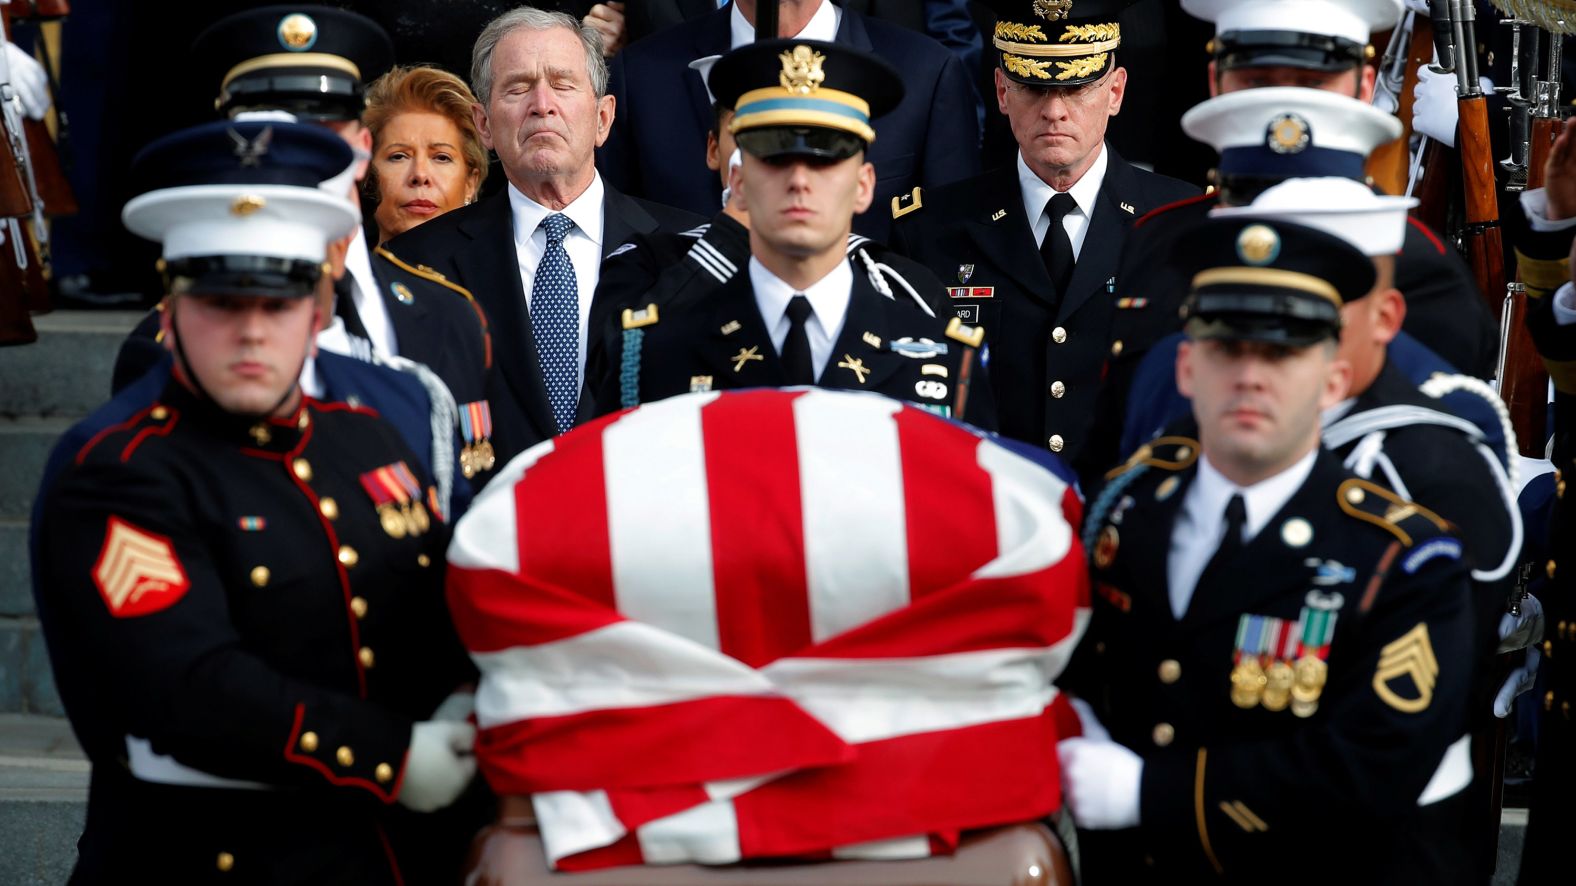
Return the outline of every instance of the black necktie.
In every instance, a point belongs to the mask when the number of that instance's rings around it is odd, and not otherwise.
[[[370,342],[370,335],[359,315],[354,300],[354,283],[351,273],[347,270],[344,275],[334,282],[335,295],[335,314],[342,319],[347,333]]]
[[[1063,222],[1068,213],[1077,208],[1076,200],[1068,193],[1057,193],[1052,197],[1047,208],[1049,226],[1040,248],[1042,260],[1055,288],[1055,294],[1059,302],[1070,281],[1075,262],[1071,242]]]
[[[1207,576],[1229,565],[1231,561],[1243,547],[1243,532],[1246,514],[1244,497],[1239,493],[1232,496],[1225,510],[1225,531],[1219,546],[1201,575],[1200,584],[1203,584],[1203,576]]]
[[[795,294],[789,303],[786,312],[791,323],[782,348],[781,356],[789,385],[813,385],[815,381],[812,358],[805,325],[812,312],[812,306],[803,294]]]

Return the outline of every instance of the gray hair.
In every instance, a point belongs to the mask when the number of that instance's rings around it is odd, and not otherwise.
[[[606,94],[609,73],[603,50],[604,44],[600,33],[566,13],[547,11],[528,6],[523,6],[500,15],[489,23],[480,34],[473,48],[471,68],[472,89],[482,106],[489,104],[493,83],[491,64],[494,51],[501,40],[516,30],[546,31],[556,28],[566,28],[578,36],[585,51],[588,76],[598,99]]]

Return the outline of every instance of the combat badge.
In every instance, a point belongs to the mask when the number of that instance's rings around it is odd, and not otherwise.
[[[104,542],[92,572],[95,584],[111,614],[120,619],[152,614],[167,608],[180,600],[190,588],[190,582],[168,538],[148,532],[112,515],[108,520]]]
[[[938,343],[926,338],[904,337],[888,341],[887,346],[888,350],[911,359],[929,359],[948,354],[948,345],[944,343]]]

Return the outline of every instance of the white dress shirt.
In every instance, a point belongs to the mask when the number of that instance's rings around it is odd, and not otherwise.
[[[1305,481],[1311,472],[1317,453],[1317,447],[1287,469],[1250,487],[1239,487],[1218,471],[1204,455],[1199,457],[1197,475],[1186,492],[1173,528],[1167,562],[1169,597],[1174,616],[1180,620],[1187,609],[1199,578],[1223,540],[1225,532],[1225,509],[1233,495],[1242,494],[1245,506],[1242,544],[1250,542],[1279,511]]]
[[[599,174],[594,174],[592,182],[583,193],[559,212],[573,221],[574,226],[565,237],[564,247],[574,268],[578,293],[579,326],[578,331],[577,384],[582,384],[587,350],[589,316],[592,298],[599,276],[604,228],[603,204],[605,189]],[[537,267],[545,253],[547,236],[540,223],[555,211],[533,201],[510,184],[507,188],[511,206],[517,260],[528,311]]]
[[[1062,222],[1070,240],[1075,259],[1081,254],[1081,250],[1108,165],[1108,154],[1103,143],[1094,163],[1068,191],[1078,206],[1066,215]],[[1020,151],[1017,160],[1018,175],[1026,216],[1030,220],[1036,245],[1042,244],[1050,223],[1046,210],[1051,199],[1057,192],[1029,168]]]
[[[835,36],[840,23],[841,11],[830,0],[822,0],[821,4],[803,29],[793,38],[835,42]],[[734,3],[731,15],[731,48],[737,48],[755,41],[755,26],[749,23],[740,11],[738,5]]]
[[[830,273],[804,290],[797,290],[774,275],[752,256],[748,269],[756,303],[779,356],[792,323],[786,314],[789,301],[797,294],[804,294],[814,311],[805,325],[815,376],[818,380],[823,373],[846,317],[853,284],[853,273],[848,261],[839,262]]]
[[[363,228],[358,225],[345,259],[347,273],[351,276],[353,303],[372,344],[377,353],[390,356],[399,354],[397,341],[388,312],[386,303],[382,299],[370,261],[370,255]]]

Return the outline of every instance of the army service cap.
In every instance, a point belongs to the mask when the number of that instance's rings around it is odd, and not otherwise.
[[[1250,340],[1305,347],[1340,334],[1342,304],[1365,295],[1373,288],[1377,274],[1370,259],[1347,241],[1322,230],[1282,220],[1212,217],[1176,238],[1168,261],[1190,281],[1190,293],[1184,306],[1187,333],[1194,339]]]
[[[887,62],[873,55],[838,44],[807,40],[774,40],[753,42],[727,54],[712,67],[707,83],[717,102],[736,111],[729,125],[742,151],[762,159],[784,156],[807,156],[839,161],[865,150],[877,137],[871,121],[897,107],[905,92],[901,78]]]
[[[1209,47],[1219,69],[1254,67],[1286,67],[1322,71],[1338,71],[1362,63],[1370,53],[1370,34],[1393,27],[1402,13],[1402,0],[1182,0],[1182,8],[1195,17],[1216,24],[1216,35]]]
[[[171,293],[193,292],[255,296],[299,297],[311,294],[322,273],[329,243],[350,235],[358,224],[357,212],[342,195],[324,192],[319,183],[340,173],[351,160],[351,149],[339,136],[317,125],[283,122],[220,122],[185,129],[155,141],[133,158],[132,179],[147,183],[151,189],[127,202],[121,219],[131,232],[163,244],[161,266]]]
[[[997,12],[998,18],[991,40],[999,55],[1000,68],[1009,79],[1020,83],[1042,87],[1069,87],[1097,81],[1116,66],[1116,51],[1121,41],[1119,14],[1134,0],[993,0],[988,4]]]
[[[1217,96],[1190,108],[1182,117],[1182,127],[1191,138],[1214,147],[1221,156],[1217,169],[1222,176],[1279,179],[1298,177],[1341,177],[1363,182],[1366,178],[1365,161],[1371,150],[1400,136],[1403,128],[1398,119],[1360,100],[1328,91],[1296,87],[1267,87],[1237,91]]]
[[[243,111],[280,110],[306,120],[358,120],[364,107],[364,85],[388,70],[393,64],[393,44],[384,30],[369,18],[346,10],[314,5],[284,5],[263,7],[236,13],[216,22],[196,38],[193,48],[200,72],[219,88],[215,108],[227,118]]]

